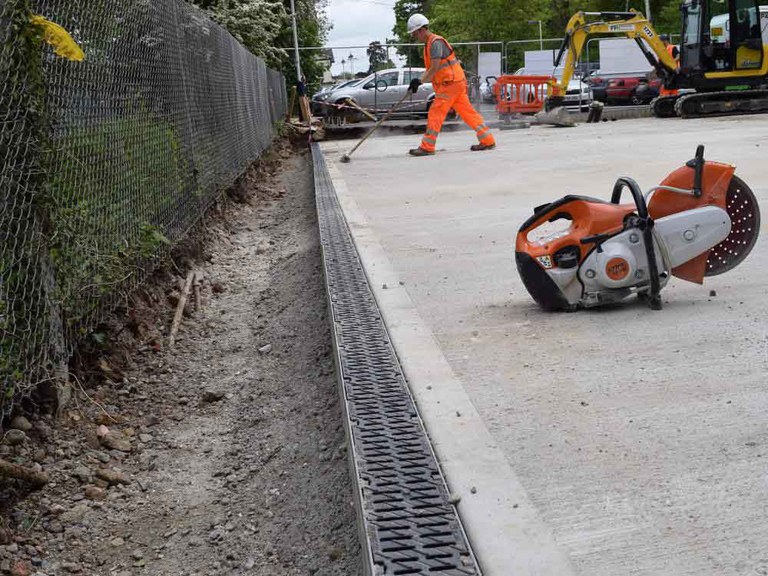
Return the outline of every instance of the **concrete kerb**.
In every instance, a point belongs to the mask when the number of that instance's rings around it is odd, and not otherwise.
[[[328,162],[328,168],[365,271],[426,428],[451,492],[461,498],[457,508],[481,568],[486,576],[506,576],[510,574],[537,576],[567,576],[575,573],[567,556],[556,543],[551,532],[542,520],[498,445],[494,441],[462,385],[447,362],[433,335],[420,316],[405,287],[401,285],[392,265],[333,162]]]

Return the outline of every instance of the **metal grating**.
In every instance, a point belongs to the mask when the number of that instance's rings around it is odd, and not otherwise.
[[[380,575],[433,574],[450,575],[479,575],[480,571],[470,548],[454,506],[449,503],[448,491],[417,410],[407,388],[403,374],[351,238],[320,148],[313,142],[312,147],[318,217],[339,374],[345,406],[357,490],[356,494],[361,527],[362,545],[366,555],[368,574]]]

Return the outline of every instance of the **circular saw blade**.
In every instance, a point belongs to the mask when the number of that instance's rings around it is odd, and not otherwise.
[[[721,274],[734,268],[744,260],[753,248],[759,235],[760,221],[760,213],[756,198],[753,192],[740,178],[733,176],[729,185],[726,198],[726,208],[731,220],[731,230],[726,239],[712,249],[707,260],[705,276],[712,276]]]

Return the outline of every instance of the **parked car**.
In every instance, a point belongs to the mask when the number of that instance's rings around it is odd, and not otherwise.
[[[659,95],[662,84],[661,80],[651,73],[650,72],[648,78],[641,78],[635,91],[635,100],[642,104],[646,104],[650,102]],[[678,89],[676,94],[681,95],[695,93],[695,89],[689,88]]]
[[[344,81],[334,85],[326,86],[312,96],[311,101],[311,110],[313,115],[322,115],[324,111],[327,107],[325,103],[331,93],[342,88],[353,85],[361,81],[358,77],[353,79]]]
[[[625,104],[641,104],[641,102],[635,93],[641,78],[637,76],[625,76],[608,80],[606,88],[606,97],[608,105]]]
[[[618,81],[612,83],[612,96],[616,101],[610,101],[616,104],[630,101],[629,93],[622,95],[620,88],[625,87],[620,81],[628,79],[638,79],[647,77],[648,71],[616,72],[609,72],[597,70],[585,78],[592,88],[594,99],[609,104],[608,87],[609,82],[614,81]],[[636,80],[631,82],[633,87],[637,85]]]
[[[335,115],[339,109],[327,104],[343,105],[347,100],[351,100],[359,106],[374,113],[382,113],[387,111],[404,97],[412,78],[420,78],[425,68],[404,68],[383,70],[318,96],[317,104],[322,108],[321,115]],[[434,92],[431,82],[420,86],[416,94],[412,94],[402,103],[399,113],[426,113],[434,100]]]
[[[661,86],[661,80],[654,74],[649,73],[646,77],[640,78],[636,88],[634,98],[638,103],[645,104],[649,103],[658,96]]]

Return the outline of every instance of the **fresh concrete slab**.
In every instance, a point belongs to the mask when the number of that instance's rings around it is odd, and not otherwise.
[[[542,127],[496,133],[496,151],[470,153],[471,132],[441,134],[436,157],[409,158],[406,149],[418,145],[418,136],[370,138],[348,163],[336,165],[334,179],[363,260],[451,488],[462,496],[459,511],[486,574],[579,574],[591,576],[760,574],[768,570],[768,429],[766,425],[768,348],[766,247],[763,238],[743,265],[700,286],[673,280],[663,292],[665,310],[655,313],[633,300],[615,308],[566,314],[541,313],[518,279],[513,259],[515,231],[536,206],[571,192],[608,198],[616,177],[627,174],[647,189],[694,155],[696,144],[706,144],[706,158],[736,164],[738,174],[768,207],[768,116],[694,120],[624,120],[566,129]],[[331,163],[347,150],[350,142],[330,142],[323,145]]]

